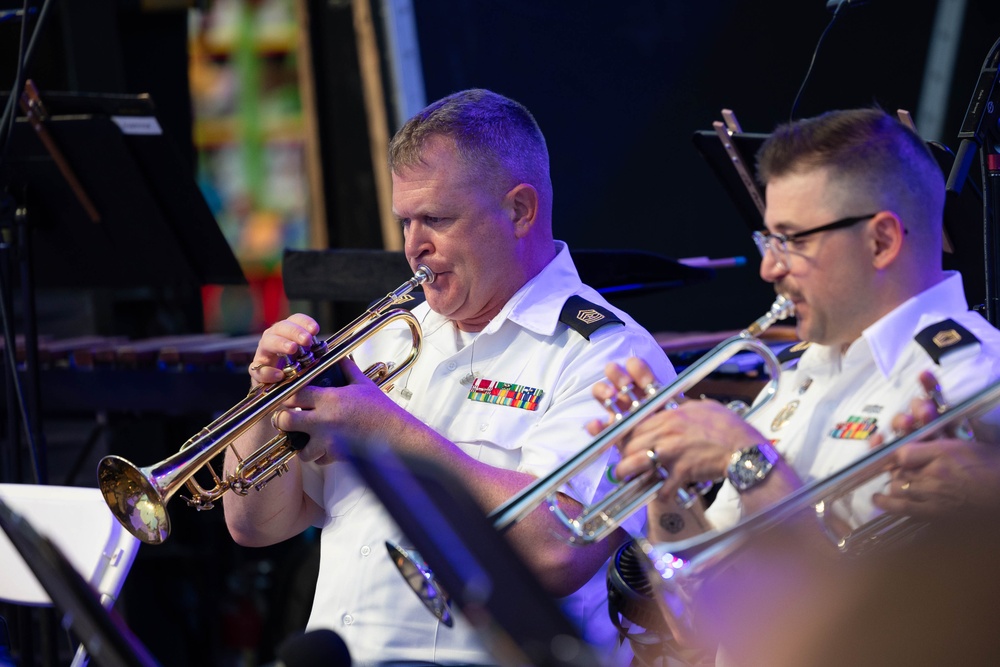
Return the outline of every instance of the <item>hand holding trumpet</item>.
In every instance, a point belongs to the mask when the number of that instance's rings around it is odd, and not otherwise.
[[[670,472],[670,477],[659,494],[671,496],[683,485],[723,478],[733,450],[764,440],[763,436],[740,417],[715,400],[696,400],[682,400],[675,408],[661,410],[637,425],[620,442],[621,459],[614,471],[617,479],[625,479],[648,469],[652,460]],[[655,381],[643,360],[632,358],[624,366],[609,364],[605,370],[609,384],[596,384],[593,390],[596,399],[603,402],[610,400],[624,401],[623,394],[612,387],[645,386]],[[594,422],[587,428],[594,436],[608,424]]]
[[[1000,446],[995,442],[985,442],[969,437],[973,432],[982,435],[988,432],[989,424],[979,421],[972,430],[962,426],[937,438],[910,443],[899,448],[890,458],[891,480],[884,492],[875,494],[872,500],[877,507],[889,513],[928,518],[957,510],[997,508],[1000,504]],[[944,407],[939,391],[937,380],[933,373],[926,371],[918,377],[926,397],[912,400],[909,412],[895,415],[892,421],[893,430],[902,437],[937,418]],[[872,447],[883,445],[885,438],[877,434],[872,440]]]
[[[735,451],[767,439],[741,416],[717,401],[708,399],[683,399],[677,404],[660,410],[639,423],[617,442],[622,457],[614,470],[616,479],[627,479],[658,466],[667,472],[666,481],[648,507],[651,539],[677,539],[676,525],[664,525],[663,516],[676,516],[680,509],[676,499],[678,490],[694,485],[723,479]],[[642,359],[630,358],[624,366],[609,364],[606,368],[607,382],[594,385],[593,396],[607,407],[612,417],[608,422],[592,421],[587,430],[594,436],[615,422],[615,414],[630,408],[632,388],[655,385],[656,379]],[[774,501],[801,485],[795,473],[783,462],[779,462],[775,482],[763,485],[743,495],[745,511],[750,511]]]

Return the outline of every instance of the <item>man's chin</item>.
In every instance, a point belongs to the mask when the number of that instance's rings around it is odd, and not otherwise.
[[[444,299],[437,295],[428,292],[426,295],[426,302],[431,310],[440,315],[453,319],[454,306]]]
[[[796,336],[800,341],[817,342],[813,333],[808,326],[808,322],[805,322],[800,319],[796,321],[795,330]]]

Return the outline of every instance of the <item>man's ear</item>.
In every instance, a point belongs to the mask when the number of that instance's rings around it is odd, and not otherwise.
[[[883,269],[892,264],[900,254],[905,236],[907,232],[902,222],[894,212],[888,211],[880,211],[868,224],[870,243],[874,268]]]
[[[505,204],[514,226],[515,237],[520,239],[526,236],[537,220],[539,205],[539,198],[537,190],[529,184],[521,183],[510,190],[505,197]]]

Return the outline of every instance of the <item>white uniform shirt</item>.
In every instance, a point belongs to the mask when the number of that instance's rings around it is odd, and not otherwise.
[[[589,420],[607,417],[603,408],[592,396],[592,386],[603,378],[605,365],[634,355],[648,360],[657,376],[666,382],[676,374],[656,341],[627,315],[610,306],[596,291],[582,284],[564,243],[557,242],[559,254],[544,270],[518,291],[473,342],[463,341],[453,323],[422,304],[412,311],[421,323],[423,342],[417,362],[395,381],[390,398],[481,462],[540,476],[585,447],[592,439],[584,428]],[[336,463],[327,467],[304,466],[306,492],[328,510],[322,529],[320,574],[308,629],[331,628],[343,636],[357,665],[394,660],[422,660],[438,662],[495,663],[467,622],[457,613],[452,629],[438,622],[410,589],[388,557],[383,543],[388,539],[404,547],[411,546],[373,493],[365,487],[347,463]],[[560,602],[568,615],[600,649],[612,650],[617,638],[608,618],[604,567],[578,592]],[[481,379],[512,383],[542,391],[535,410],[470,400],[470,373]],[[574,294],[614,312],[625,324],[606,325],[587,338],[558,321],[564,302]],[[606,491],[604,472],[609,461],[601,461],[573,481],[569,493],[583,503],[591,503],[597,490]],[[361,369],[374,361],[401,358],[393,353],[401,343],[390,334],[377,336],[370,348],[354,354]]]
[[[955,404],[1000,377],[1000,333],[977,313],[968,311],[960,275],[951,271],[945,280],[912,298],[867,328],[842,356],[838,349],[814,344],[808,347],[792,370],[783,371],[775,397],[749,420],[772,443],[805,483],[825,478],[870,451],[868,437],[881,430],[890,441],[891,419],[897,413],[909,411],[910,400],[924,395],[917,378],[922,371],[931,370],[939,380],[946,403]],[[980,343],[958,347],[937,363],[915,339],[917,332],[949,318],[971,332]],[[740,519],[739,494],[726,482],[706,514],[714,526],[724,529]],[[850,505],[835,508],[836,513],[853,525],[867,521],[875,513],[870,496],[885,480],[874,480],[851,496]]]

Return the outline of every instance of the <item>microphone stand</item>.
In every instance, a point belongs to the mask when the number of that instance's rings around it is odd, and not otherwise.
[[[994,44],[985,60],[958,136],[961,142],[946,184],[947,196],[957,196],[965,183],[974,157],[978,154],[980,158],[983,196],[985,299],[986,319],[995,326],[1000,326],[1000,266],[1000,218],[1000,151],[1000,130],[998,126],[1000,97],[1000,89],[997,85],[1000,60],[1000,38]]]

